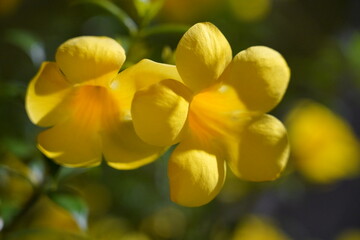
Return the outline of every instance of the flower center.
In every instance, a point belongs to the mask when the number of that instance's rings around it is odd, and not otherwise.
[[[114,123],[116,118],[119,114],[119,110],[112,94],[107,88],[99,86],[95,86],[83,85],[85,86],[80,86],[76,89],[71,101],[72,106],[71,107],[72,116],[73,120],[77,122],[81,126],[85,127],[89,127],[98,129]]]
[[[195,95],[190,105],[188,121],[191,132],[201,139],[205,140],[209,140],[224,136],[225,135],[233,134],[233,130],[237,128],[233,125],[238,123],[237,119],[243,111],[244,108],[238,99],[236,93],[231,89],[225,86],[220,86],[220,87],[203,92]]]

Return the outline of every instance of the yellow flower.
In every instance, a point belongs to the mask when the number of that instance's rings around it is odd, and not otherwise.
[[[290,112],[286,122],[289,130],[289,138],[296,169],[300,171],[306,178],[317,183],[329,183],[346,178],[351,177],[359,173],[360,159],[359,144],[350,126],[339,116],[335,114],[329,109],[322,105],[311,101],[305,101],[300,103]]]
[[[199,23],[190,28],[180,40],[176,53],[176,66],[183,82],[167,79],[139,91],[135,94],[131,109],[135,130],[141,139],[150,144],[164,146],[179,143],[169,159],[168,171],[172,200],[184,206],[200,206],[212,200],[219,192],[224,182],[226,171],[225,162],[227,162],[234,174],[240,178],[253,181],[264,181],[276,179],[287,162],[289,150],[286,131],[282,123],[273,116],[265,114],[278,104],[282,97],[288,84],[290,72],[286,62],[278,52],[263,46],[252,47],[239,53],[232,59],[231,47],[220,31],[210,23]]]
[[[148,163],[156,159],[164,148],[150,146],[139,139],[134,131],[130,113],[131,101],[136,90],[154,83],[165,78],[179,78],[175,66],[156,63],[149,60],[144,60],[123,71],[118,73],[125,59],[124,49],[115,40],[105,37],[97,37],[85,36],[71,39],[62,44],[56,52],[56,62],[44,62],[39,71],[29,84],[26,99],[26,109],[31,120],[34,124],[44,127],[51,127],[38,135],[38,148],[48,157],[53,159],[60,164],[73,167],[84,166],[92,166],[100,163],[103,155],[110,166],[120,169],[132,169]]]
[[[80,233],[81,229],[77,222],[74,219],[70,212],[54,202],[46,196],[42,196],[39,200],[31,209],[24,219],[24,226],[31,228],[37,228],[54,229],[61,230],[65,232]]]
[[[250,216],[243,222],[245,223],[240,223],[236,229],[234,234],[231,240],[289,240],[291,239],[287,236],[279,229],[276,226],[271,220],[263,217],[254,216]]]

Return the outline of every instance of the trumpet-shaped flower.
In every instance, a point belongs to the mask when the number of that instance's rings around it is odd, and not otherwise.
[[[360,157],[359,144],[351,128],[343,119],[321,104],[310,101],[304,101],[300,103],[290,112],[286,122],[289,130],[289,138],[296,169],[307,179],[316,183],[330,183],[359,174],[360,166]]]
[[[47,62],[43,63],[38,73],[31,81],[27,90],[26,103],[26,110],[32,122],[37,125],[50,128],[40,133],[38,137],[38,148],[48,157],[60,164],[73,167],[84,166],[91,166],[99,164],[103,155],[110,166],[120,169],[132,169],[148,163],[156,159],[164,148],[151,146],[140,140],[134,130],[130,113],[131,101],[136,90],[166,78],[180,78],[174,66],[156,63],[149,60],[144,60],[119,73],[121,67],[125,60],[125,54],[121,45],[111,38],[85,36],[71,39],[62,44],[56,52],[56,62]]]
[[[230,45],[220,31],[211,23],[199,23],[190,28],[180,40],[176,53],[176,66],[182,80],[166,79],[141,90],[135,94],[131,108],[135,130],[141,139],[150,144],[164,146],[178,143],[169,160],[168,171],[171,199],[179,204],[187,206],[199,206],[207,203],[217,195],[224,182],[227,162],[234,174],[240,178],[253,181],[265,181],[277,178],[287,162],[289,149],[286,131],[282,123],[274,117],[266,113],[279,103],[287,87],[290,75],[289,69],[284,59],[278,52],[263,46],[252,47],[237,54],[233,60]]]

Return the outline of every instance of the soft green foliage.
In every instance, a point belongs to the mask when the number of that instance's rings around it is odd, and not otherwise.
[[[145,58],[160,62],[174,64],[176,47],[183,34],[196,22],[210,21],[227,37],[234,54],[253,45],[265,45],[279,51],[287,61],[291,71],[291,82],[283,100],[271,114],[283,121],[298,100],[306,98],[322,103],[344,120],[358,138],[360,131],[360,46],[359,17],[360,7],[356,0],[315,1],[307,0],[278,0],[256,1],[263,10],[257,11],[246,5],[246,1],[241,1],[242,10],[236,9],[235,0],[178,0],[75,0],[59,1],[37,0],[0,0],[0,239],[12,240],[51,239],[115,240],[120,239],[155,240],[178,239],[208,239],[213,240],[236,239],[237,226],[247,226],[246,222],[249,216],[264,215],[290,239],[336,239],[341,233],[360,225],[358,204],[360,200],[358,176],[326,185],[315,184],[299,174],[295,160],[290,157],[290,163],[280,180],[256,184],[239,180],[229,173],[222,191],[213,202],[198,208],[187,208],[176,205],[170,201],[167,173],[168,160],[174,147],[170,148],[155,162],[136,170],[118,171],[103,164],[93,168],[62,168],[36,150],[36,137],[40,129],[31,124],[25,112],[24,106],[26,87],[43,61],[54,61],[57,47],[70,38],[86,35],[107,36],[121,43],[126,53],[126,60],[121,71]]]

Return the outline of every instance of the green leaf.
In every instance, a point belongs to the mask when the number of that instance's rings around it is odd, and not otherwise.
[[[77,223],[82,230],[86,230],[87,227],[88,209],[86,202],[80,197],[76,195],[68,193],[60,192],[52,192],[54,193],[49,193],[49,197],[57,204],[65,209],[70,212]]]
[[[136,9],[139,16],[142,20],[142,26],[144,26],[148,25],[151,21],[158,13],[162,7],[164,3],[164,0],[154,0],[156,1],[148,0],[134,0],[134,4]]]
[[[97,6],[105,10],[117,18],[128,30],[131,36],[138,32],[138,28],[136,24],[132,18],[124,11],[119,7],[113,3],[109,1],[105,0],[77,0],[72,3],[73,5],[84,4],[92,4]]]
[[[5,138],[0,141],[0,146],[3,147],[8,151],[19,157],[23,158],[30,157],[36,152],[36,150],[32,144],[21,139],[9,137],[10,138]]]

